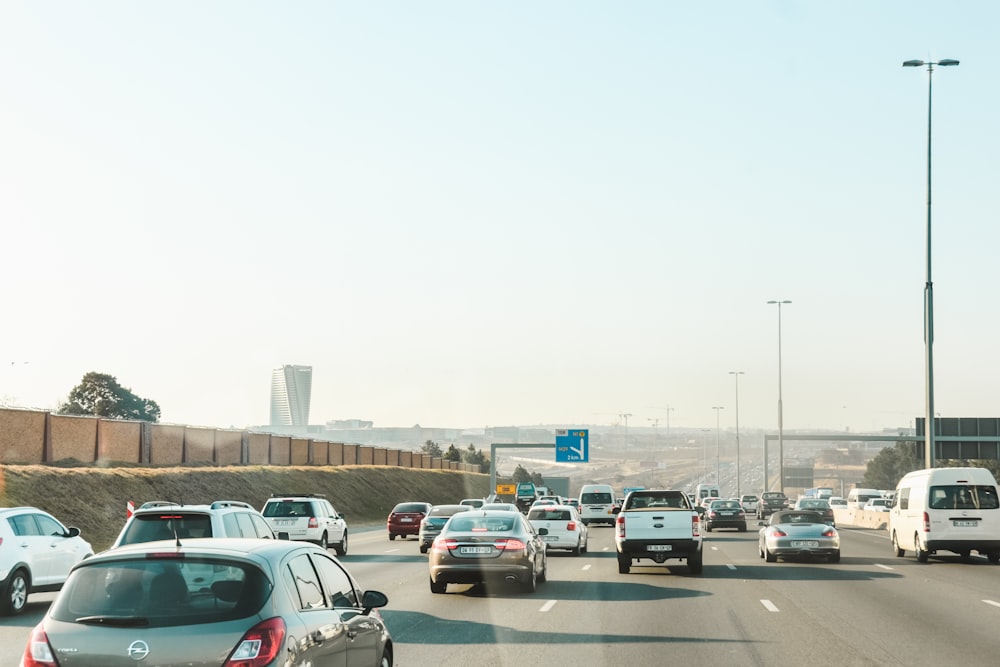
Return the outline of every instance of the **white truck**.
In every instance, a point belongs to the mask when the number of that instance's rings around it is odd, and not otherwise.
[[[699,514],[691,505],[686,494],[679,490],[641,490],[628,493],[621,509],[617,514],[615,526],[615,541],[620,574],[628,574],[634,561],[647,558],[658,564],[663,564],[669,559],[685,560],[691,574],[701,574],[703,566],[703,543]]]

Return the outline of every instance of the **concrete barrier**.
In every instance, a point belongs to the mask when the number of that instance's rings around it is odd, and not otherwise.
[[[868,528],[870,529],[883,530],[887,529],[888,519],[888,512],[869,511],[852,508],[834,510],[835,520],[837,526]]]

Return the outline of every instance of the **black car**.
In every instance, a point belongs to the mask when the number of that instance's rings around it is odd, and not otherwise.
[[[766,491],[761,494],[757,509],[757,518],[762,519],[769,516],[773,512],[784,510],[788,507],[788,497],[782,492],[776,492]]]
[[[738,500],[714,500],[710,505],[701,519],[707,533],[717,528],[735,528],[744,533],[747,529],[745,512]]]

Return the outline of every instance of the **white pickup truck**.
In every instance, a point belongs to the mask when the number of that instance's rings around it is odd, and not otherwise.
[[[629,493],[620,511],[617,510],[615,538],[619,573],[628,574],[633,562],[640,559],[650,559],[659,565],[670,559],[685,559],[691,574],[701,574],[703,566],[702,538],[699,515],[691,505],[685,493],[679,490],[642,490]]]

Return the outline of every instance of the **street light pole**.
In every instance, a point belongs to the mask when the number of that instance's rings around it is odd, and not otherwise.
[[[740,459],[740,443],[739,420],[739,387],[738,382],[739,376],[745,373],[742,371],[730,371],[729,374],[734,375],[736,393],[735,394],[735,418],[736,440],[736,475],[737,489],[736,496],[741,498],[741,482]]]
[[[702,437],[703,443],[703,468],[702,483],[708,483],[707,474],[707,434],[711,429],[703,428],[699,430],[703,433]]]
[[[771,300],[766,303],[777,305],[778,317],[778,433],[779,455],[779,491],[784,492],[784,477],[783,436],[783,418],[782,395],[782,362],[781,351],[782,347],[781,338],[781,306],[784,304],[791,304],[791,300]]]
[[[935,454],[935,426],[933,360],[933,286],[931,269],[932,265],[931,206],[932,200],[931,178],[932,168],[931,138],[932,118],[932,77],[935,66],[959,66],[959,60],[943,59],[938,61],[909,60],[903,63],[903,67],[917,67],[926,66],[928,73],[927,155],[926,228],[926,279],[924,293],[925,380],[925,467],[929,468],[933,467]]]
[[[619,415],[624,420],[624,444],[625,458],[627,458],[628,452],[628,418],[633,415],[630,413],[623,413]]]
[[[720,454],[720,411],[725,408],[721,406],[713,406],[712,409],[716,411],[717,425],[716,450],[716,474],[715,483],[721,486]]]

